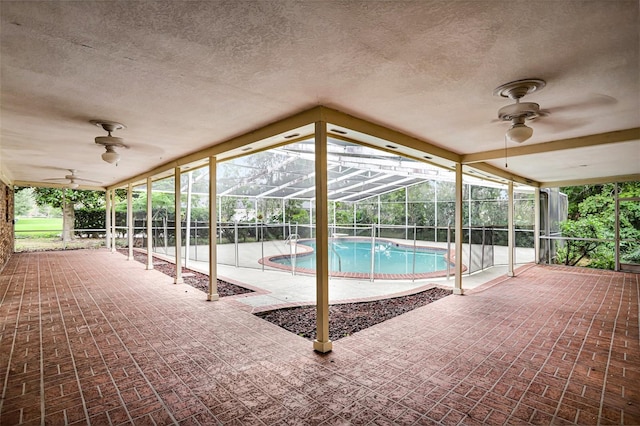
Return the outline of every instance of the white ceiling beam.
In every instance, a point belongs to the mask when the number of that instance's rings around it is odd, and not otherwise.
[[[579,148],[631,141],[636,140],[640,140],[640,128],[629,129],[598,134],[534,144],[522,145],[508,148],[508,156],[513,157]],[[493,150],[463,155],[461,157],[462,164],[470,164],[503,158],[505,154],[505,149]]]
[[[540,187],[545,187],[554,188],[559,187],[574,186],[591,185],[618,182],[640,181],[640,174],[631,174],[629,175],[622,175],[596,178],[582,179],[558,181],[540,182]]]

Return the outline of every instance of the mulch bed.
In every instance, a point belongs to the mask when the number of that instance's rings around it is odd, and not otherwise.
[[[208,294],[209,282],[209,276],[187,268],[183,268],[182,271],[184,284],[185,283]],[[218,279],[217,284],[219,297],[224,297],[253,292],[252,290]],[[175,278],[176,268],[174,263],[171,263],[154,256],[154,269],[155,269],[167,275]],[[147,257],[146,253],[134,251],[134,259],[146,265],[147,261]],[[118,249],[118,252],[128,256],[128,249]]]
[[[422,292],[411,295],[369,302],[362,302],[331,305],[329,309],[329,339],[334,341],[392,318],[415,309],[452,294],[452,291],[439,288],[433,288]],[[316,339],[316,306],[305,306],[303,307],[286,308],[254,314],[291,332],[311,340]]]
[[[334,341],[352,334],[450,295],[453,291],[439,288],[434,288],[412,295],[392,298],[377,301],[337,304],[329,306],[329,320],[330,340]],[[316,339],[316,306],[303,306],[302,307],[286,308],[256,313],[255,315],[281,327],[293,333],[311,340]],[[183,267],[183,282],[204,292],[208,292],[209,276]],[[223,297],[253,292],[252,290],[218,279],[218,295]],[[175,278],[175,264],[166,261],[154,256],[154,269]],[[145,253],[134,251],[134,259],[146,265],[147,257]],[[128,256],[128,249],[117,249],[121,253]]]

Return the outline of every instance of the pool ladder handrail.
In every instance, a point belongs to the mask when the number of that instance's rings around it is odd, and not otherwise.
[[[331,249],[338,259],[339,268],[339,272],[342,272],[341,256],[340,255],[336,250],[335,247],[335,242],[331,240],[330,245]]]
[[[290,244],[291,244],[291,241],[294,241],[297,245],[297,240],[301,239],[299,235],[294,233],[295,234],[290,234],[285,240],[285,245]]]

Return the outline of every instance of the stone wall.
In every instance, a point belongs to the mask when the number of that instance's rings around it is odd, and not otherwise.
[[[1,181],[0,182],[0,271],[1,271],[12,254],[14,249],[14,192],[12,186],[8,185]]]

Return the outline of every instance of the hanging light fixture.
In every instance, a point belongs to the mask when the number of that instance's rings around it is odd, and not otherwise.
[[[120,154],[116,150],[116,148],[129,148],[124,142],[122,138],[113,136],[110,134],[116,130],[125,129],[124,125],[120,123],[110,121],[96,120],[92,120],[91,123],[103,128],[109,134],[106,136],[99,136],[95,138],[95,143],[105,147],[105,151],[101,157],[105,162],[117,165],[121,158]]]
[[[106,152],[104,152],[101,156],[102,159],[106,162],[111,164],[119,162],[120,158],[120,154],[116,151],[114,146],[112,145],[106,145],[105,148],[106,148]]]
[[[533,129],[525,124],[524,123],[524,117],[516,117],[512,119],[512,126],[508,129],[506,134],[507,138],[514,142],[521,143],[529,139],[533,134]]]

